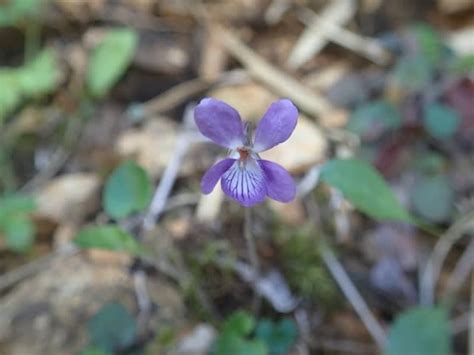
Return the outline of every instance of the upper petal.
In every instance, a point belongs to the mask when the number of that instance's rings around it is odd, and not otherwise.
[[[298,115],[298,111],[294,104],[289,99],[282,99],[272,103],[258,124],[256,131],[255,139],[253,148],[257,152],[261,152],[269,149],[274,146],[287,140],[296,126]]]
[[[221,177],[234,163],[236,159],[225,159],[218,162],[211,167],[207,171],[202,178],[201,183],[201,189],[204,194],[209,194],[214,188],[218,181]]]
[[[222,176],[221,183],[222,188],[225,193],[245,207],[249,207],[262,202],[265,198],[266,194],[265,179],[262,171],[260,167],[253,159],[249,158],[246,162],[246,164],[242,164],[240,161],[236,161]]]
[[[243,144],[244,130],[243,124],[237,111],[227,104],[219,100],[211,98],[205,98],[197,105],[194,111],[195,122],[202,134],[221,146],[233,149]]]
[[[296,193],[296,186],[293,179],[287,170],[278,164],[267,160],[258,160],[258,163],[262,170],[265,177],[267,194],[272,199],[282,202],[288,202],[292,201],[295,197]]]

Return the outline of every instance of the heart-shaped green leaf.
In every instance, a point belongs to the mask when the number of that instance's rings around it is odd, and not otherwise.
[[[447,316],[447,311],[443,308],[416,308],[407,311],[397,317],[389,332],[387,347],[384,353],[386,355],[450,355],[450,329]]]
[[[287,354],[290,348],[296,340],[298,333],[297,329],[293,321],[289,319],[283,319],[278,322],[273,322],[264,318],[257,324],[256,333],[256,337],[265,342],[270,351],[270,354],[275,355],[282,355]]]
[[[127,346],[131,346],[136,336],[137,330],[136,321],[125,306],[119,303],[110,303],[103,306],[89,321],[87,325],[92,344],[102,350],[109,352],[114,352]]]
[[[424,126],[429,133],[434,137],[440,139],[446,139],[451,137],[457,130],[459,126],[461,120],[459,116],[456,111],[445,105],[434,103],[436,104],[429,105],[426,109],[423,117],[424,121]]]
[[[150,180],[145,170],[132,161],[126,161],[116,168],[107,180],[103,197],[103,206],[108,215],[114,218],[118,219],[126,217],[132,213],[143,210],[148,204],[151,198],[152,188]]]
[[[447,221],[452,215],[454,199],[454,192],[451,184],[447,177],[443,175],[437,175],[433,176],[428,176],[420,178],[417,180],[412,189],[411,200],[414,211],[420,216],[431,222],[435,222],[438,223]]]

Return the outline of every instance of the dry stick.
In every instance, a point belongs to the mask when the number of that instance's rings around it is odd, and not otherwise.
[[[0,278],[0,292],[5,289],[10,287],[24,279],[30,277],[40,271],[46,268],[56,259],[60,257],[69,257],[80,251],[79,249],[72,245],[69,246],[64,248],[57,251],[44,256],[31,262],[4,274]]]
[[[147,276],[145,271],[141,270],[138,270],[133,273],[133,278],[135,293],[136,298],[139,311],[138,318],[138,324],[139,334],[145,334],[147,325],[151,314],[152,304],[148,291],[146,280]]]
[[[327,30],[322,29],[319,22],[315,21],[308,26],[299,38],[294,47],[288,59],[288,64],[291,68],[296,69],[310,59],[322,49],[327,44]],[[342,25],[352,18],[355,13],[356,8],[353,0],[333,0],[321,11],[320,16],[330,22],[336,25]]]
[[[201,135],[194,130],[186,129],[186,126],[190,124],[192,115],[192,110],[189,106],[186,110],[183,126],[185,126],[184,130],[180,135],[177,141],[174,153],[164,172],[160,182],[155,192],[148,211],[143,221],[143,227],[145,231],[149,231],[153,229],[156,221],[165,208],[166,202],[176,179],[183,160],[191,144],[196,142],[201,139]]]
[[[431,306],[434,302],[434,290],[445,259],[454,243],[460,239],[467,230],[474,228],[474,211],[458,219],[442,236],[441,236],[436,244],[423,272],[422,273],[420,283],[420,302],[422,305]]]
[[[377,345],[380,349],[384,348],[386,341],[386,335],[384,330],[370,310],[367,304],[358,291],[352,282],[341,264],[335,256],[326,241],[322,237],[321,242],[321,255],[324,262],[337,283],[348,300],[367,329]],[[306,204],[310,215],[313,215],[316,207],[314,200],[308,199]]]
[[[315,93],[292,77],[273,66],[243,43],[242,41],[229,31],[222,27],[218,27],[218,37],[221,41],[223,46],[246,68],[252,77],[268,86],[280,95],[287,97],[293,101],[304,111],[314,117],[325,115],[334,110],[333,106],[325,99]]]
[[[367,304],[351,281],[343,267],[327,244],[324,242],[322,246],[322,250],[321,254],[324,262],[346,297],[366,327],[372,337],[380,349],[384,348],[386,341],[386,334],[382,327],[371,312]]]
[[[187,81],[184,82],[172,87],[163,93],[145,103],[136,105],[132,110],[132,116],[134,110],[138,110],[138,116],[143,116],[145,117],[171,110],[191,97],[207,89],[212,85],[210,83],[198,78]]]
[[[448,301],[449,299],[453,299],[468,277],[470,273],[474,268],[474,240],[471,240],[468,246],[463,254],[456,264],[454,269],[448,279],[446,283],[446,287],[442,297],[443,300]]]
[[[301,20],[306,24],[310,26],[316,25],[320,31],[321,35],[325,36],[335,43],[359,54],[378,65],[386,65],[391,60],[391,53],[381,45],[378,41],[371,38],[367,38],[345,29],[330,21],[322,16],[318,15],[309,9],[305,9],[299,13]]]

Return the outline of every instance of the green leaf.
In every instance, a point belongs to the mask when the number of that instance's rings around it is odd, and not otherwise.
[[[126,161],[116,168],[107,180],[103,197],[103,207],[108,215],[116,219],[124,218],[132,213],[141,211],[147,206],[151,198],[152,190],[152,186],[149,178],[145,170],[132,161]]]
[[[6,245],[9,249],[20,253],[24,253],[30,250],[34,240],[35,229],[34,225],[29,217],[25,215],[21,214],[16,214],[7,219],[3,220],[3,230],[5,234],[5,239]]]
[[[429,84],[432,74],[432,68],[428,61],[421,56],[414,56],[410,57],[405,57],[399,60],[396,65],[393,72],[395,83],[402,88],[410,92],[414,92],[422,90],[425,86]]]
[[[105,305],[88,321],[87,328],[91,339],[91,343],[98,348],[108,352],[115,353],[114,350],[120,349],[132,345],[135,339],[137,332],[137,326],[135,318],[130,313],[125,306],[119,303],[110,303]]]
[[[450,65],[450,70],[455,74],[461,75],[464,74],[468,74],[474,71],[474,54],[467,54],[467,55],[457,58],[453,59],[453,61]]]
[[[459,126],[461,120],[458,114],[454,110],[447,106],[442,104],[434,103],[429,106],[425,109],[425,113],[423,117],[424,121],[423,121],[425,129],[434,137],[440,139],[446,139],[451,137],[457,130]]]
[[[13,251],[21,253],[27,252],[33,244],[35,232],[35,227],[29,215],[36,210],[36,206],[34,200],[30,197],[25,196],[18,194],[13,194],[0,198],[0,230],[2,231],[5,238],[6,246]]]
[[[8,195],[0,198],[0,220],[3,218],[8,218],[10,214],[19,214],[17,213],[28,214],[34,212],[36,209],[36,204],[33,198],[31,197],[19,194],[11,194],[13,195]]]
[[[106,95],[112,87],[118,81],[132,61],[138,40],[138,37],[135,31],[123,28],[113,30],[107,34],[103,40],[94,50],[89,62],[86,79],[90,93],[95,97],[100,98]]]
[[[19,83],[17,79],[17,75],[15,70],[7,69],[0,69],[0,123],[4,120],[6,116],[10,114],[20,103],[22,98],[22,94],[21,89]]]
[[[268,353],[267,349],[265,345],[262,341],[258,340],[248,340],[241,337],[235,334],[228,334],[219,337],[216,342],[215,346],[213,350],[211,350],[210,354],[215,355],[267,355]]]
[[[450,347],[450,329],[448,321],[447,312],[444,308],[416,308],[405,312],[398,317],[389,331],[387,348],[384,353],[386,355],[447,355],[451,354]]]
[[[441,39],[440,35],[430,26],[426,24],[419,24],[412,27],[412,31],[418,44],[419,50],[423,56],[431,66],[438,66],[443,58],[445,53],[445,48]]]
[[[252,331],[255,326],[255,322],[254,318],[247,313],[242,311],[238,311],[233,314],[225,323],[223,328],[223,332],[232,333],[243,336],[248,335]]]
[[[347,129],[363,137],[369,137],[377,135],[387,130],[396,128],[401,125],[401,116],[394,106],[382,100],[379,100],[371,102],[358,106],[351,116],[347,126]]]
[[[296,340],[298,334],[297,329],[293,321],[289,319],[283,319],[278,322],[274,322],[265,319],[258,322],[256,330],[256,337],[264,341],[268,348],[271,355],[283,355],[288,353],[290,348]]]
[[[80,247],[85,249],[89,248],[93,248],[127,252],[134,254],[138,254],[141,250],[140,246],[134,238],[117,226],[113,225],[104,225],[98,226],[87,227],[80,231],[74,240],[74,243]]]
[[[338,159],[327,162],[323,167],[321,173],[321,179],[325,182],[341,191],[347,199],[353,203],[360,210],[370,216],[378,220],[395,220],[411,222],[411,217],[408,212],[404,209],[380,174],[370,165],[362,161],[355,159],[348,159],[342,160]]]
[[[36,14],[45,0],[8,0],[5,2],[0,2],[0,27],[5,26],[10,26],[14,25],[23,20]]]
[[[6,68],[0,69],[0,122],[8,115],[14,111],[23,100],[33,98],[38,98],[51,93],[55,90],[58,84],[60,75],[59,68],[54,51],[50,49],[46,49],[41,52],[31,61],[23,67],[15,68]]]
[[[412,189],[411,200],[414,211],[420,216],[431,222],[435,222],[438,223],[447,221],[451,216],[453,210],[454,198],[454,192],[451,183],[447,177],[443,175],[437,175],[433,176],[428,176],[418,179]]]
[[[247,336],[251,333],[255,326],[255,319],[245,312],[240,311],[233,314],[225,323],[222,330],[217,339],[210,353],[214,355],[264,355],[268,353],[265,343],[257,339],[247,339]]]
[[[20,87],[23,94],[28,97],[37,97],[51,93],[57,87],[59,76],[58,65],[54,51],[50,49],[45,49],[40,53],[30,62],[19,70],[18,74]]]

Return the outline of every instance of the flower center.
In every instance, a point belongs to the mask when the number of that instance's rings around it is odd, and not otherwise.
[[[250,155],[248,148],[242,147],[236,149],[239,154],[239,160],[242,162],[246,160]]]

